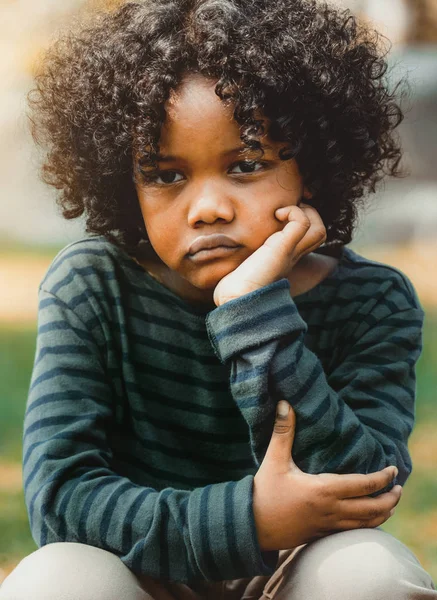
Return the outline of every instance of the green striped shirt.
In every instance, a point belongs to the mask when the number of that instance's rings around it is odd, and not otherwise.
[[[279,552],[260,552],[253,513],[253,480],[270,442],[277,402],[284,398],[294,407],[298,422],[292,456],[304,472],[369,473],[393,464],[399,468],[398,483],[404,484],[412,468],[406,442],[414,423],[415,367],[422,348],[423,312],[410,281],[399,270],[366,259],[345,246],[335,271],[311,290],[292,298],[288,279],[282,279],[209,311],[194,307],[153,278],[125,252],[102,237],[90,237],[69,245],[56,256],[40,286],[37,346],[24,423],[23,442],[23,472],[25,497],[32,534],[38,545],[66,541],[89,544],[115,553],[131,570],[160,579],[194,584],[197,579],[214,581],[273,574]]]

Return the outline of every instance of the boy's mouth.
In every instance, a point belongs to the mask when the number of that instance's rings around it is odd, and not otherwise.
[[[239,246],[237,242],[228,236],[221,234],[214,234],[207,236],[201,236],[197,238],[191,245],[188,253],[190,256],[194,255],[200,251],[214,249],[220,247],[235,248]]]
[[[219,246],[209,249],[204,249],[190,255],[190,259],[195,262],[201,262],[219,258],[227,257],[228,256],[237,250],[240,246],[233,247],[225,246]]]

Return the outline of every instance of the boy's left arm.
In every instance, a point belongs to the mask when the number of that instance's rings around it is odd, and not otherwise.
[[[399,310],[393,303],[391,312],[379,318],[369,315],[345,359],[327,376],[318,357],[305,346],[304,339],[307,328],[291,296],[289,281],[282,279],[222,305],[208,314],[206,321],[208,335],[218,358],[225,364],[231,364],[230,379],[231,392],[249,427],[252,452],[257,466],[261,464],[271,439],[277,402],[285,398],[295,410],[297,423],[293,455],[295,461],[305,472],[370,473],[395,464],[399,470],[397,483],[403,485],[412,469],[407,442],[414,420],[415,384],[415,366],[422,348],[423,311],[413,298],[410,305]]]

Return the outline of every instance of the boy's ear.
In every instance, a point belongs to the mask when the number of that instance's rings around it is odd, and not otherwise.
[[[308,200],[312,198],[312,194],[305,185],[304,189],[303,196],[304,199]]]

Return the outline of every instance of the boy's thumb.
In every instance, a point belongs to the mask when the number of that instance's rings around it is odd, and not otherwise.
[[[282,400],[277,403],[276,415],[272,437],[264,459],[268,461],[273,460],[276,464],[281,463],[285,463],[290,466],[292,462],[291,452],[294,440],[296,419],[295,414],[288,402]]]

